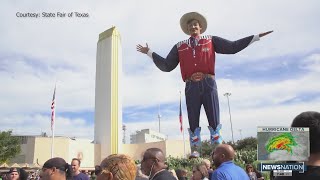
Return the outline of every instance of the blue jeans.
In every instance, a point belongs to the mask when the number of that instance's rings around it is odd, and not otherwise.
[[[211,77],[207,77],[202,80],[197,82],[190,81],[186,82],[185,92],[188,115],[190,129],[193,133],[198,126],[199,128],[199,121],[201,106],[203,105],[205,110],[209,125],[210,126],[214,129],[220,124],[219,109],[219,103],[217,89],[216,81],[212,78]]]

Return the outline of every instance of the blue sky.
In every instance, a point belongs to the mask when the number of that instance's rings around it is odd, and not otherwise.
[[[293,118],[301,112],[309,110],[319,111],[320,103],[319,83],[320,71],[320,40],[318,34],[320,27],[318,22],[320,2],[316,0],[299,1],[295,0],[270,0],[265,2],[250,0],[231,0],[227,1],[205,0],[198,2],[187,0],[168,1],[168,0],[150,2],[146,0],[128,1],[111,1],[99,0],[95,1],[73,0],[67,2],[59,0],[53,2],[36,0],[32,3],[7,0],[0,6],[0,81],[2,85],[0,89],[0,130],[12,129],[15,134],[38,134],[42,131],[50,133],[50,106],[55,82],[57,81],[57,105],[56,134],[60,135],[93,139],[95,72],[96,50],[99,33],[115,25],[120,32],[123,51],[123,92],[122,96],[123,112],[123,121],[127,128],[127,142],[131,133],[144,128],[159,129],[157,116],[159,108],[162,116],[161,131],[171,139],[183,139],[179,129],[179,91],[182,91],[184,127],[188,127],[184,95],[184,84],[181,79],[179,66],[170,73],[161,72],[146,55],[136,52],[135,45],[148,43],[152,50],[165,57],[174,44],[187,38],[180,29],[179,20],[184,13],[196,10],[206,16],[208,23],[206,34],[219,36],[231,40],[235,40],[251,35],[270,30],[274,32],[235,55],[217,55],[216,72],[221,111],[221,122],[223,126],[223,135],[227,141],[231,138],[227,99],[222,95],[226,92],[231,92],[230,101],[235,140],[240,138],[239,128],[243,137],[256,136],[256,126],[268,125],[289,126]],[[16,12],[28,13],[57,12],[80,12],[89,14],[89,18],[16,18]],[[201,116],[201,124],[204,139],[208,139],[207,121],[203,110]]]

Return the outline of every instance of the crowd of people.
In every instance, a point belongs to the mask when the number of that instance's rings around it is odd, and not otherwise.
[[[235,150],[229,144],[219,144],[216,148],[212,150],[212,159],[203,159],[201,163],[197,164],[192,167],[192,174],[184,169],[169,169],[166,163],[166,158],[162,150],[158,148],[149,148],[144,153],[140,164],[136,165],[135,161],[130,156],[123,154],[112,154],[105,158],[99,165],[95,166],[95,170],[91,172],[86,171],[80,172],[81,159],[73,158],[69,165],[63,158],[57,157],[49,159],[43,164],[42,169],[36,172],[27,173],[24,169],[16,168],[12,168],[6,173],[2,175],[0,179],[5,180],[36,180],[40,179],[45,180],[67,180],[71,179],[78,180],[150,180],[235,180],[261,180],[265,178],[256,169],[252,164],[247,164],[244,169],[234,163],[233,161],[236,154]],[[320,179],[320,142],[318,138],[320,137],[320,113],[316,112],[303,112],[294,119],[291,126],[294,127],[310,127],[310,155],[309,160],[305,163],[308,169],[303,173],[295,173],[290,177],[276,177],[275,180],[298,179],[305,179],[307,180]]]

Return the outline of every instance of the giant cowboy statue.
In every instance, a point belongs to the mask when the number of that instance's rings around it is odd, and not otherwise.
[[[191,152],[198,151],[199,153],[201,146],[201,137],[200,135],[201,127],[199,127],[199,119],[201,106],[203,105],[205,110],[208,121],[210,134],[210,140],[213,145],[214,143],[222,144],[222,139],[220,132],[221,127],[219,113],[219,105],[217,87],[215,80],[215,53],[226,54],[234,54],[242,50],[262,37],[274,31],[267,32],[256,35],[252,35],[236,41],[230,41],[217,36],[203,35],[207,28],[207,22],[204,16],[196,12],[190,12],[183,15],[180,20],[180,24],[182,31],[190,37],[175,44],[165,59],[150,49],[147,43],[145,47],[139,44],[137,46],[137,51],[148,55],[159,69],[166,72],[172,71],[180,63],[181,74],[182,78],[185,83],[185,91],[186,103],[190,128],[189,129]]]

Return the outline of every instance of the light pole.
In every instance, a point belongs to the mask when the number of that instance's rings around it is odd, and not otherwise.
[[[229,96],[231,96],[231,93],[225,93],[224,96],[226,96],[228,101],[229,112],[230,120],[231,127],[232,137],[232,141],[234,145],[234,143],[233,128],[232,123],[231,116],[230,105],[229,100]]]
[[[160,132],[160,123],[161,119],[160,108],[160,103],[158,106],[158,116],[159,130],[159,134]]]
[[[123,135],[123,141],[122,139],[123,143],[124,145],[126,142],[126,129],[127,131],[126,126],[125,124],[122,125]]]
[[[241,139],[242,141],[242,129],[239,129]]]

